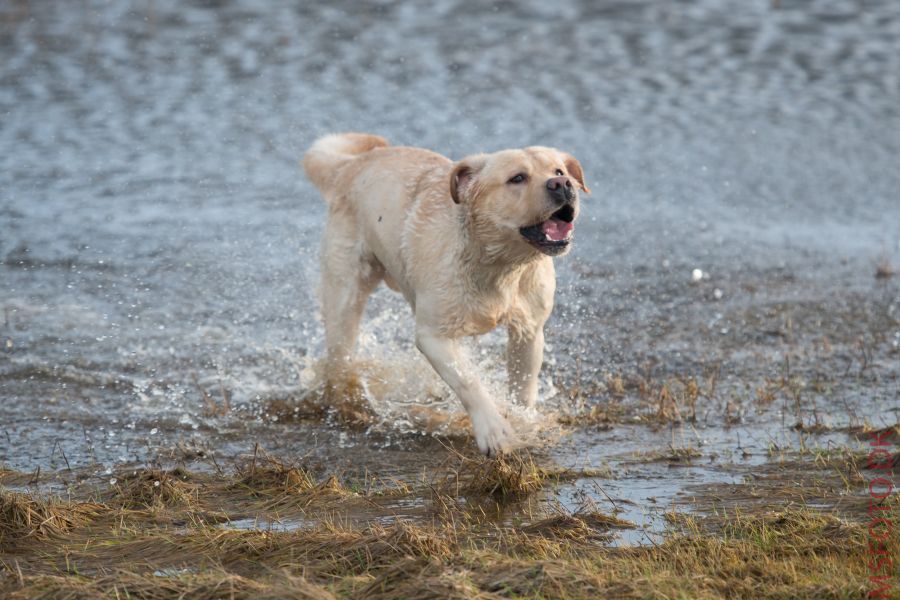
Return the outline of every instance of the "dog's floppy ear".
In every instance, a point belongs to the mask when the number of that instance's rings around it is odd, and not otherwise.
[[[455,204],[459,204],[468,197],[471,191],[472,185],[477,174],[484,165],[484,160],[482,155],[478,155],[460,160],[451,171],[449,184],[450,188],[450,194]]]
[[[591,193],[584,181],[584,175],[582,167],[579,161],[573,156],[567,153],[563,153],[564,161],[567,170],[571,176],[575,178],[584,192],[589,194]]]

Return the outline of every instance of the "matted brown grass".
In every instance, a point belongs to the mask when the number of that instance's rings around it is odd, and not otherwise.
[[[634,526],[594,508],[571,514],[554,506],[519,514],[516,519],[468,518],[463,510],[475,503],[495,502],[494,516],[547,491],[562,478],[588,475],[544,465],[527,453],[493,460],[457,456],[432,480],[391,486],[391,499],[414,505],[430,494],[446,503],[445,511],[409,510],[402,519],[396,509],[385,522],[378,490],[349,492],[334,474],[313,475],[311,471],[256,451],[249,462],[242,462],[233,474],[204,475],[151,469],[135,472],[125,486],[102,493],[103,503],[42,498],[3,491],[0,518],[0,598],[256,598],[414,598],[486,599],[491,598],[864,598],[868,590],[868,535],[864,508],[850,504],[857,513],[834,514],[797,503],[795,494],[772,495],[768,506],[722,504],[712,496],[704,513],[671,512],[670,529],[648,546],[618,547],[608,545],[616,529]],[[286,509],[306,518],[303,525],[291,528],[236,529],[204,517],[197,507],[214,507],[230,520],[251,516],[276,523]],[[789,468],[832,473],[840,456],[809,456]],[[900,530],[893,528],[885,542],[885,550],[895,556],[900,552]],[[288,495],[307,499],[304,506],[259,502]],[[161,490],[163,477],[172,478],[173,487]],[[74,493],[90,494],[90,486]],[[332,487],[345,492],[320,491]]]
[[[0,548],[7,548],[18,542],[31,538],[43,538],[65,534],[73,528],[85,524],[106,510],[106,507],[100,504],[84,502],[68,503],[43,499],[31,495],[9,492],[0,488]]]
[[[92,600],[98,598],[132,598],[146,600],[162,600],[174,598],[209,600],[225,598],[239,600],[333,600],[335,596],[322,587],[308,582],[301,576],[295,576],[285,573],[258,579],[245,578],[220,569],[214,569],[198,573],[185,572],[159,576],[149,573],[138,573],[130,571],[118,571],[100,576],[50,575],[21,577],[5,597],[14,600],[36,598],[63,598],[67,600]]]
[[[114,504],[120,504],[123,508],[140,509],[160,509],[166,507],[195,507],[197,496],[197,487],[189,481],[189,472],[179,468],[168,471],[157,469],[140,470],[123,474],[116,478],[110,502]]]
[[[491,499],[497,502],[514,502],[529,496],[556,483],[586,477],[595,477],[605,474],[598,470],[588,469],[578,470],[538,464],[529,452],[516,452],[491,459],[469,456],[451,450],[454,464],[449,468],[448,473],[436,481],[435,489],[452,496],[462,496]]]

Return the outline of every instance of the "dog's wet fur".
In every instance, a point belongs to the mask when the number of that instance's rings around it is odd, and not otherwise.
[[[415,315],[417,347],[461,400],[469,415],[479,450],[488,455],[500,454],[514,446],[514,432],[457,345],[460,337],[483,334],[502,324],[509,328],[508,370],[510,398],[531,408],[537,399],[537,377],[543,358],[543,327],[553,307],[555,276],[552,258],[569,252],[579,211],[579,191],[588,193],[581,165],[572,155],[547,147],[531,147],[469,156],[457,162],[425,149],[389,146],[382,137],[348,132],[317,139],[303,159],[304,170],[323,195],[329,208],[321,249],[322,289],[329,377],[338,382],[347,377],[366,300],[381,281],[405,296]]]

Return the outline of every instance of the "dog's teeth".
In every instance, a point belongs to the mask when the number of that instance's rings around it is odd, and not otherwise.
[[[550,235],[546,233],[544,233],[545,241],[552,241]]]

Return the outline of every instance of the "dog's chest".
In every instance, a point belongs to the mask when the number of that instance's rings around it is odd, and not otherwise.
[[[501,322],[504,315],[499,315],[493,312],[477,311],[470,311],[467,320],[467,328],[466,335],[480,335],[488,332],[494,329]]]
[[[498,325],[516,323],[526,318],[527,313],[520,304],[520,300],[511,294],[497,293],[498,294],[482,295],[465,303],[460,325],[464,336],[485,334],[495,329]]]

